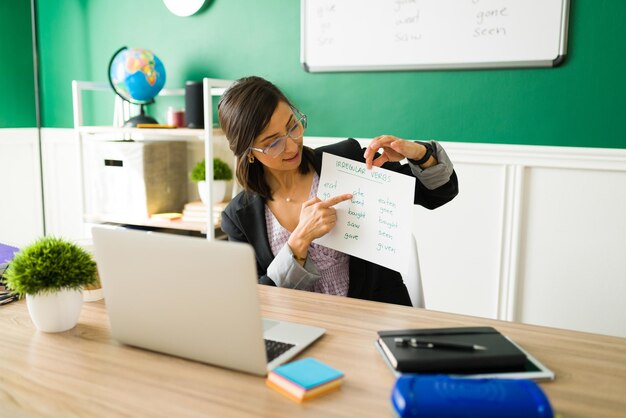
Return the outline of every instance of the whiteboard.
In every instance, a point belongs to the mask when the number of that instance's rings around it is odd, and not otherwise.
[[[301,63],[304,69],[311,72],[440,69],[501,67],[548,67],[560,65],[566,53],[569,0],[301,0]]]

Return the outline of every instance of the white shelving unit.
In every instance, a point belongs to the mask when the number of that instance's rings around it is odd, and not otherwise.
[[[206,175],[207,181],[212,181],[213,175],[213,146],[214,140],[213,117],[213,102],[212,98],[221,96],[234,81],[219,79],[203,78],[204,129],[195,129],[181,128],[171,129],[137,128],[123,127],[123,121],[131,117],[131,105],[117,97],[108,83],[103,83],[72,80],[73,113],[74,129],[77,141],[78,160],[80,165],[80,180],[82,197],[81,202],[81,213],[85,216],[87,206],[85,180],[84,140],[103,140],[101,136],[113,134],[124,139],[139,141],[146,140],[170,140],[174,139],[204,141],[204,156],[206,164]],[[115,108],[112,126],[84,126],[83,121],[83,99],[82,93],[86,91],[92,91],[111,92],[115,98],[114,104]],[[207,205],[208,215],[206,229],[206,236],[209,241],[215,239],[215,229],[213,223],[213,205]],[[186,229],[190,226],[182,222],[174,226],[170,223],[153,221],[142,224],[146,226],[165,227],[177,229]],[[162,89],[158,96],[184,96],[185,89]],[[209,186],[208,191],[208,201],[212,202],[213,190]],[[111,222],[123,223],[124,219],[107,219]],[[97,222],[99,219],[86,219],[90,222]]]

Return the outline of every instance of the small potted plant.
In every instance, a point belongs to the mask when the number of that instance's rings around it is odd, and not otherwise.
[[[94,284],[97,280],[97,271],[96,264],[91,255],[79,246],[63,239],[54,237],[44,237],[23,248],[17,253],[5,272],[6,287],[21,298],[25,296],[30,316],[37,328],[45,332],[60,332],[68,330],[74,327],[78,321],[82,307],[83,300],[82,289],[86,286]]]
[[[219,158],[213,158],[213,186],[212,190],[213,194],[213,204],[221,202],[224,200],[226,192],[226,185],[228,181],[232,179],[233,175],[231,168],[222,160]],[[198,183],[198,191],[201,199],[204,204],[208,204],[208,192],[206,178],[206,168],[205,161],[204,159],[195,165],[191,173],[191,180]]]

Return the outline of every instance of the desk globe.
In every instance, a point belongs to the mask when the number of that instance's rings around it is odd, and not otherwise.
[[[166,74],[164,66],[160,59],[152,52],[146,49],[122,47],[114,53],[109,64],[108,75],[109,81],[113,89],[123,100],[140,106],[140,114],[125,121],[124,126],[135,126],[146,123],[158,123],[155,119],[145,114],[143,106],[152,103],[165,84]]]

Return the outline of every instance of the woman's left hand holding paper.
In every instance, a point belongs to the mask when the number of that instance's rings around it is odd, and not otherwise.
[[[372,166],[380,167],[387,162],[396,162],[406,158],[417,160],[426,154],[426,147],[418,142],[409,141],[390,135],[382,135],[372,139],[364,154],[365,162],[368,169],[371,169]],[[421,168],[426,168],[437,163],[435,159],[431,159],[432,164],[423,164]],[[376,152],[382,148],[381,155],[374,159]]]

